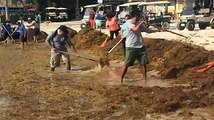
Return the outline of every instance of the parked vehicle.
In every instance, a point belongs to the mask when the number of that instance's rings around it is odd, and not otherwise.
[[[89,20],[90,12],[91,10],[95,10],[95,12],[100,12],[98,13],[102,16],[101,19],[101,26],[104,27],[105,27],[106,18],[105,18],[107,14],[111,13],[116,14],[116,12],[115,5],[113,4],[95,4],[91,5],[88,5],[84,6],[84,12],[82,21],[81,28],[88,27],[90,27]]]
[[[57,8],[55,7],[47,7],[46,10],[46,20],[55,21],[57,21],[58,17],[57,18],[57,14],[56,11],[57,13]]]
[[[118,14],[119,24],[123,24],[124,22],[125,16],[130,13],[130,11],[134,10],[139,9],[139,6],[137,5],[142,4],[146,2],[133,2],[129,3],[122,4],[118,6],[117,5],[117,10]]]
[[[214,14],[212,13],[211,12],[209,8],[204,8],[199,10],[198,12],[193,10],[193,8],[186,8],[182,11],[181,15],[180,20],[177,25],[177,29],[180,30],[184,30],[186,27],[189,31],[193,31],[195,29],[195,25],[198,24],[200,30],[201,28],[201,30],[205,29],[212,24],[214,24]],[[214,26],[211,28],[214,29]]]
[[[65,8],[59,7],[61,8],[57,8],[57,17],[58,21],[66,21],[68,19],[67,8]]]
[[[211,26],[212,29],[214,29],[214,15],[213,8],[214,10],[213,3],[213,2],[209,0],[203,1],[195,0],[194,5],[194,7],[190,8],[186,8],[182,11],[180,19],[180,23],[179,21],[177,25],[178,30],[184,30],[186,27],[189,31],[193,31],[195,29],[195,25],[198,24],[199,28],[200,29],[202,30],[208,28],[206,27]]]
[[[147,27],[151,26],[160,27],[163,29],[169,29],[171,21],[172,16],[168,14],[168,5],[171,3],[168,1],[160,1],[156,2],[152,2],[140,3],[139,6],[143,14],[144,18],[147,22]],[[152,10],[150,9],[148,8],[152,8]]]

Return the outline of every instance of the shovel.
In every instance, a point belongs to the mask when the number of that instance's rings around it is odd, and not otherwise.
[[[158,29],[169,32],[176,35],[183,37],[186,39],[190,39],[192,37],[188,37],[184,35],[178,33],[165,29],[162,28],[156,25],[149,25],[152,26]]]
[[[108,51],[107,55],[111,53],[119,44],[123,41],[125,37],[122,37],[112,48]]]
[[[79,58],[91,61],[96,62],[98,62],[96,60],[89,58],[88,58],[82,56],[80,56],[76,58]],[[69,54],[68,52],[60,51],[59,50],[60,53]]]

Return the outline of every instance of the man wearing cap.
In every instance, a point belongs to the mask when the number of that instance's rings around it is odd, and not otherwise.
[[[62,56],[64,57],[63,59],[66,64],[66,69],[69,70],[71,69],[70,61],[70,57],[68,53],[68,49],[67,48],[71,49],[75,54],[73,55],[79,56],[79,55],[76,50],[73,43],[72,43],[68,34],[68,31],[66,26],[65,25],[61,25],[58,29],[48,36],[46,40],[51,47],[51,57],[50,61],[51,67],[51,71],[54,71],[56,67],[60,66],[60,60]]]

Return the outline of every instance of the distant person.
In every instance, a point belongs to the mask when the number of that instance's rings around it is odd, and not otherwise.
[[[27,36],[26,38],[27,33],[26,29],[22,22],[20,21],[19,21],[17,22],[18,26],[15,31],[18,31],[19,33],[19,39],[21,40],[22,44],[21,43],[22,47],[22,50],[24,50],[24,44],[26,43],[27,46]]]
[[[116,16],[111,17],[111,15],[107,15],[106,28],[107,29],[109,30],[110,34],[110,40],[113,40],[114,38],[114,34],[116,38],[119,34],[119,26],[118,21]]]
[[[95,27],[95,13],[94,9],[91,9],[90,11],[89,18],[90,26],[95,29],[96,25]]]
[[[118,18],[122,20],[124,19],[127,14],[127,11],[126,13],[125,8],[123,8],[123,10],[119,13]]]
[[[33,26],[33,40],[34,38],[33,42],[35,46],[38,44],[38,37],[40,34],[40,23],[38,15],[36,18],[35,16],[35,20],[30,19],[29,23],[30,21],[30,25],[26,26],[29,27]]]
[[[55,71],[55,68],[59,66],[60,66],[60,61],[62,56],[63,62],[67,63],[66,64],[66,68],[67,70],[71,70],[71,68],[70,57],[68,53],[68,49],[75,53],[76,56],[80,56],[79,55],[76,50],[73,43],[72,43],[68,34],[68,31],[66,26],[65,25],[61,25],[58,29],[48,36],[46,40],[51,47],[51,57],[50,61],[51,67],[51,71]]]
[[[9,20],[8,20],[3,24],[2,28],[3,26],[3,35],[5,40],[9,37],[11,37],[12,29],[11,24]]]
[[[99,29],[101,31],[102,24],[101,21],[102,18],[101,13],[100,15],[98,11],[95,16],[96,29]]]
[[[122,47],[124,51],[124,57],[125,55],[125,49],[126,51],[125,47],[126,49],[125,45],[127,32],[127,25],[126,20],[127,22],[130,18],[130,15],[125,15],[125,20],[124,18],[125,21],[122,25],[120,33],[121,38],[124,38],[122,42]]]

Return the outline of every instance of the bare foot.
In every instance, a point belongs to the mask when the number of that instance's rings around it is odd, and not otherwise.
[[[144,86],[147,85],[147,81],[145,79],[141,79],[143,80],[140,80],[140,85]]]

